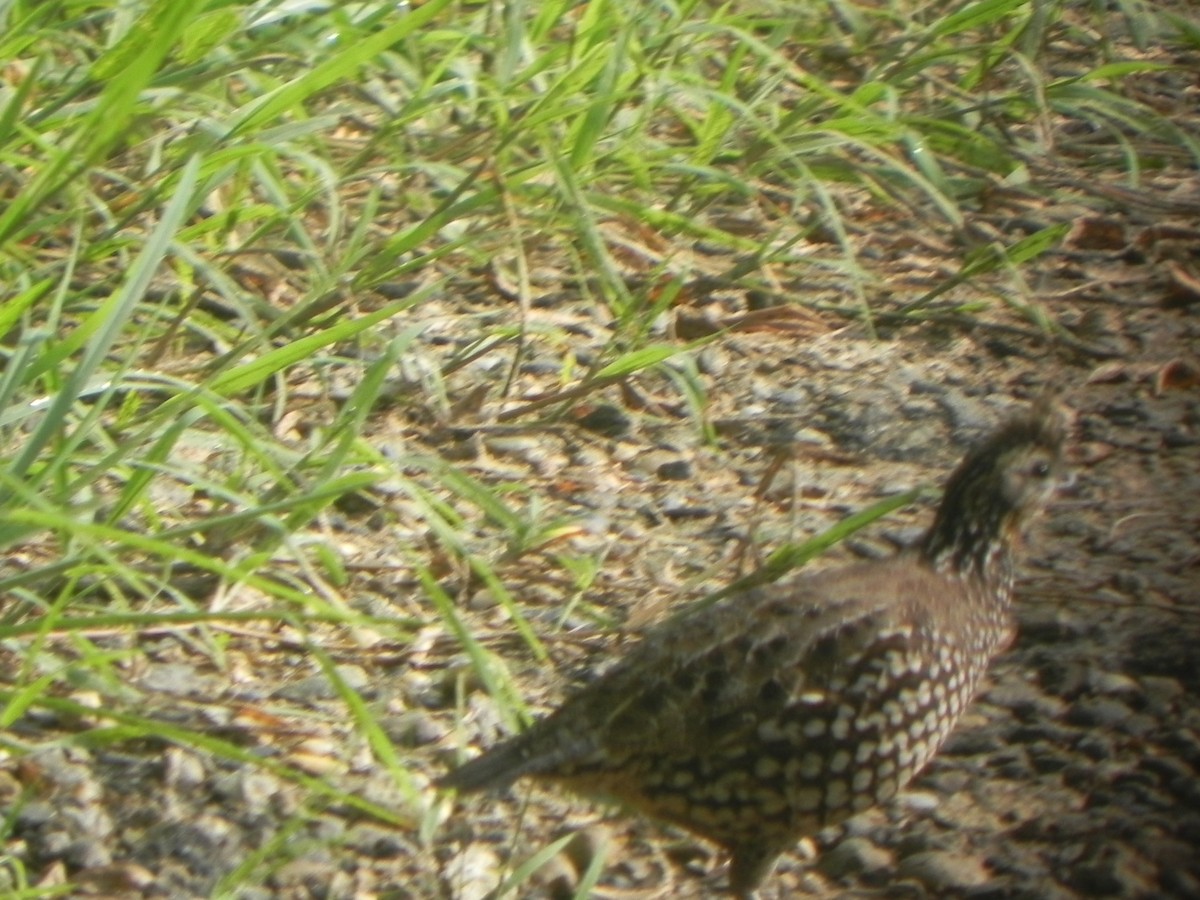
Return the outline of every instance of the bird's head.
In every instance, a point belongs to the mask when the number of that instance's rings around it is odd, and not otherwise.
[[[972,562],[981,566],[1007,542],[1017,538],[1026,524],[1042,509],[1056,490],[1065,484],[1064,445],[1068,428],[1067,412],[1048,396],[1038,401],[1032,409],[1009,420],[968,453],[948,481],[936,518],[923,540],[922,551],[938,565],[951,560],[959,567]]]

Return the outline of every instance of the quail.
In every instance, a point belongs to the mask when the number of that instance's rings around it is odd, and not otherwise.
[[[772,870],[779,855],[804,836],[892,798],[929,762],[973,697],[989,662],[1012,640],[1010,601],[1021,531],[1059,485],[1066,423],[1062,409],[1046,399],[1005,423],[967,455],[949,479],[932,525],[913,546],[888,559],[859,563],[745,591],[651,629],[628,655],[545,718],[441,778],[439,786],[464,792],[505,787],[526,775],[590,794],[605,794],[642,813],[679,825],[729,851],[730,891],[749,898]]]

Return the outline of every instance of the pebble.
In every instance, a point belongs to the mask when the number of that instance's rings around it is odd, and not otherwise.
[[[277,777],[266,772],[250,770],[241,773],[241,777],[237,779],[240,787],[240,798],[246,810],[255,815],[261,815],[268,812],[271,802],[279,791],[281,786]]]
[[[112,863],[113,857],[110,848],[101,840],[90,838],[73,841],[60,855],[68,864],[77,869],[90,869],[108,866]]]
[[[415,709],[403,713],[386,717],[381,723],[390,740],[397,745],[410,748],[423,746],[443,740],[449,733],[449,728],[443,723],[421,710]]]
[[[326,897],[331,898],[352,897],[356,894],[349,873],[340,870],[331,858],[302,858],[289,861],[274,871],[270,883],[286,896]]]
[[[941,799],[937,793],[929,791],[911,790],[900,793],[896,802],[903,807],[913,813],[925,815],[935,811],[941,803]]]
[[[1089,759],[1094,760],[1101,760],[1110,758],[1114,751],[1114,741],[1106,735],[1096,732],[1087,732],[1075,744],[1074,749]]]
[[[319,673],[282,686],[277,692],[280,697],[295,702],[306,703],[324,700],[331,700],[340,696],[338,688],[325,673]],[[348,688],[361,693],[368,694],[372,680],[363,667],[351,664],[343,664],[336,667],[338,675]]]
[[[492,894],[499,881],[499,875],[502,865],[500,858],[490,846],[482,843],[470,843],[448,861],[445,867],[445,877],[446,883],[453,886],[454,896],[460,900],[482,900]]]
[[[1011,741],[1022,744],[1047,743],[1066,747],[1074,743],[1078,736],[1078,730],[1035,719],[1024,725],[1015,728],[1008,734]]]
[[[26,803],[18,808],[16,815],[17,823],[24,829],[37,829],[52,821],[55,815],[55,809],[47,802],[34,800]]]
[[[968,787],[980,775],[980,771],[973,771],[943,767],[937,767],[922,776],[922,784],[935,789],[939,795],[950,796]]]
[[[1185,783],[1197,780],[1197,773],[1194,767],[1177,758],[1152,755],[1147,755],[1140,760],[1139,765],[1143,768],[1154,773],[1169,783],[1177,781]]]
[[[1118,723],[1117,730],[1123,733],[1137,737],[1147,737],[1157,730],[1159,723],[1154,717],[1144,713],[1134,713],[1127,716]]]
[[[840,879],[848,875],[869,874],[892,867],[894,860],[893,855],[888,851],[878,847],[865,837],[847,837],[818,857],[817,868],[831,879]]]
[[[1087,676],[1087,685],[1090,690],[1098,694],[1125,695],[1137,695],[1142,693],[1142,689],[1136,679],[1122,673],[1100,670],[1094,670]]]
[[[1068,883],[1086,897],[1141,897],[1147,895],[1149,886],[1144,877],[1149,867],[1148,863],[1135,857],[1130,851],[1118,845],[1109,845],[1099,858],[1078,864],[1072,868],[1068,876]]]
[[[690,479],[692,476],[692,465],[686,460],[678,459],[662,463],[657,467],[656,472],[657,476],[662,480],[678,481]]]
[[[203,784],[207,775],[206,768],[203,761],[198,755],[180,747],[169,747],[164,751],[165,781],[168,786],[177,791],[189,791]]]
[[[1040,723],[1059,718],[1066,709],[1066,705],[1061,699],[1047,694],[1037,686],[1025,681],[1008,679],[989,689],[982,699],[991,704],[1011,710],[1015,714],[1026,720],[1035,720]]]
[[[1129,707],[1120,701],[1102,697],[1088,697],[1080,700],[1071,705],[1066,714],[1066,721],[1071,725],[1110,729],[1120,725],[1130,714]]]
[[[952,732],[940,751],[940,755],[949,756],[963,756],[968,757],[992,753],[1002,749],[1005,745],[1001,737],[994,729],[980,728],[970,728]]]
[[[1200,769],[1200,735],[1194,730],[1190,728],[1179,728],[1162,735],[1161,742],[1165,749],[1176,754],[1194,767]]]
[[[1054,748],[1045,746],[1036,746],[1030,750],[1030,761],[1034,771],[1045,774],[1061,771],[1071,764],[1073,758],[1070,754]]]
[[[976,857],[947,851],[930,850],[908,856],[901,860],[897,868],[898,877],[915,879],[932,891],[945,894],[965,891],[988,883],[991,876],[983,862]]]
[[[344,840],[345,845],[371,858],[391,858],[403,853],[412,852],[413,848],[406,842],[397,830],[369,823],[361,823],[348,828]]]
[[[213,675],[200,675],[195,666],[177,661],[176,663],[158,663],[150,666],[138,682],[139,686],[144,690],[179,696],[192,696],[216,693],[219,689],[219,683]]]
[[[1141,686],[1147,701],[1147,708],[1150,713],[1161,717],[1173,712],[1184,693],[1184,688],[1178,679],[1165,676],[1144,675],[1140,678]]]

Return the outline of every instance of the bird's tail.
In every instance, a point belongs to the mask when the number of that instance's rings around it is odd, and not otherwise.
[[[503,742],[446,774],[436,781],[436,787],[443,789],[454,789],[462,793],[506,788],[524,775],[564,775],[563,767],[582,766],[595,749],[594,742],[576,735],[563,734],[556,729],[544,730],[536,725],[528,731]]]
[[[529,761],[526,742],[521,739],[525,736],[518,736],[465,763],[438,779],[435,786],[444,789],[455,789],[462,793],[491,789],[504,789],[526,772]]]

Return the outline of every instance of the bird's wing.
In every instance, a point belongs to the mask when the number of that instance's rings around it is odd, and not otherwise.
[[[823,694],[839,680],[854,678],[853,666],[870,646],[889,641],[900,653],[919,631],[924,597],[937,594],[936,577],[901,557],[889,562],[878,562],[820,573],[736,595],[683,619],[650,630],[627,656],[595,681],[568,698],[557,711],[440,780],[440,785],[465,791],[501,787],[529,774],[582,782],[635,756],[703,755],[737,745],[751,729],[798,702],[819,711]]]
[[[911,566],[874,563],[793,580],[731,597],[716,606],[659,631],[652,630],[620,665],[570,700],[553,718],[572,719],[570,733],[598,735],[607,754],[697,752],[742,740],[745,733],[783,708],[802,702],[819,705],[821,695],[838,680],[854,678],[853,667],[868,648],[903,650],[919,631],[921,595],[935,589],[913,575]]]

